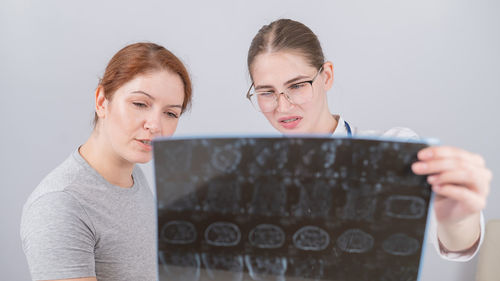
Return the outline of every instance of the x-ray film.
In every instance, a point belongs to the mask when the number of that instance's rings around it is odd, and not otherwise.
[[[353,138],[248,137],[244,138],[209,138],[165,139],[154,141],[154,164],[158,214],[158,268],[160,280],[361,280],[417,280],[421,263],[431,191],[424,177],[413,174],[410,168],[419,150],[428,146],[425,142],[408,142]]]

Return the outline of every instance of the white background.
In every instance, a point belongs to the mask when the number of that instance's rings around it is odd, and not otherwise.
[[[483,155],[495,176],[485,215],[487,219],[500,218],[500,192],[496,187],[500,173],[500,150],[497,146],[500,135],[500,119],[497,114],[500,101],[500,2],[495,0],[454,0],[384,1],[362,0],[340,1],[260,1],[136,1],[25,1],[3,0],[0,4],[0,130],[2,135],[0,147],[2,180],[0,202],[0,280],[29,280],[29,274],[19,236],[19,224],[23,203],[40,180],[86,140],[92,128],[94,90],[110,57],[127,44],[139,41],[150,41],[164,45],[184,61],[192,75],[194,86],[194,101],[192,111],[183,116],[176,135],[259,133],[275,132],[262,116],[255,112],[244,96],[250,84],[246,67],[246,55],[251,40],[260,27],[278,18],[286,17],[301,21],[310,27],[319,37],[326,56],[335,66],[335,84],[329,95],[330,109],[361,129],[386,129],[396,126],[409,127],[422,136],[439,138],[443,144],[459,146]],[[441,260],[431,246],[426,247],[422,280],[473,280],[476,262],[454,263]],[[146,171],[151,181],[151,166],[145,165]]]

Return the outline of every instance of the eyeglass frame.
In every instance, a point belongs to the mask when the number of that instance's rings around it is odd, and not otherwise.
[[[315,76],[310,80],[300,82],[292,84],[292,85],[306,83],[308,83],[312,86],[310,87],[314,86],[312,85],[321,72],[322,72],[324,64],[322,64]],[[289,96],[284,92],[286,91],[283,91],[280,93],[275,94],[275,101],[279,101],[279,96],[282,94],[286,97],[287,101],[291,103],[291,104],[298,105],[298,104],[293,102]],[[253,102],[252,103],[251,96],[254,94],[249,94],[253,86],[254,88],[254,83],[253,81],[250,87],[247,92],[246,97],[251,103],[255,108],[255,106]],[[262,112],[260,109],[258,111]]]

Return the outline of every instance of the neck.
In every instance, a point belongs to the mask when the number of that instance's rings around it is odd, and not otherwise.
[[[115,153],[114,152],[109,144],[104,137],[97,132],[95,128],[88,140],[80,147],[79,152],[84,159],[88,162],[90,166],[96,170],[105,180],[114,185],[126,188],[133,186],[132,172],[133,170],[134,164],[127,161]]]
[[[312,133],[327,134],[333,134],[338,124],[338,119],[328,111],[325,112],[325,113],[321,115],[321,116],[314,132]]]

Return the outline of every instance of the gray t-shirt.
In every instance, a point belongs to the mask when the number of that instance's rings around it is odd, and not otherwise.
[[[87,163],[77,150],[59,166],[46,176],[30,196],[24,206],[21,224],[21,234],[23,249],[27,258],[32,278],[36,280],[46,280],[97,276],[98,281],[117,280],[121,281],[156,280],[156,224],[154,199],[147,182],[140,168],[136,166],[133,171],[134,185],[130,188],[123,188],[110,184]]]

